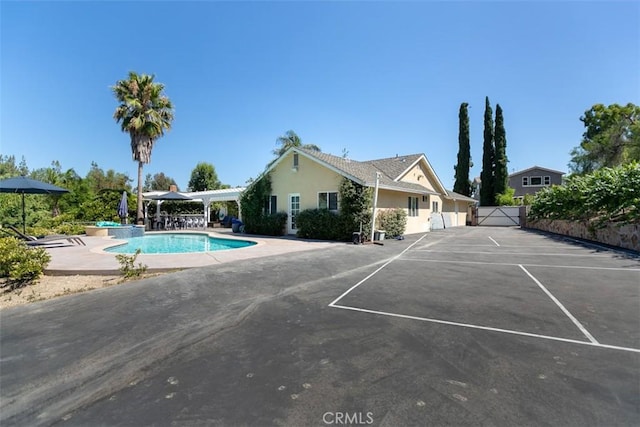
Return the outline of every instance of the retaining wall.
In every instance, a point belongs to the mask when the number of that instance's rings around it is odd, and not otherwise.
[[[539,220],[527,220],[526,227],[587,240],[593,241],[609,245],[640,252],[640,224],[629,224],[620,226],[615,224],[609,224],[605,227],[596,229],[592,227],[590,222],[559,220],[550,220],[543,219]]]

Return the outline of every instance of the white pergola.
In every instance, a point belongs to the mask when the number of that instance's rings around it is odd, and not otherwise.
[[[215,202],[228,202],[232,201],[237,203],[238,207],[238,215],[240,220],[241,218],[240,196],[246,187],[238,187],[234,188],[193,192],[178,192],[192,198],[192,201],[198,202],[202,202],[204,206],[204,214],[206,221],[210,218],[211,209],[211,204]],[[144,192],[143,197],[147,200],[152,201],[151,197],[166,193],[166,191],[153,191],[149,192]],[[165,201],[161,200],[155,200],[157,205],[156,214],[159,219],[160,211],[160,205]]]

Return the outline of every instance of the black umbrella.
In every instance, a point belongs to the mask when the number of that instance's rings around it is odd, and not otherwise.
[[[157,195],[147,197],[148,199],[157,200],[184,200],[182,201],[194,200],[190,197],[185,195],[178,192],[171,191],[169,192]]]
[[[44,182],[33,179],[23,176],[18,176],[0,181],[0,193],[18,193],[22,194],[22,209],[23,229],[23,233],[26,233],[26,219],[24,194],[61,194],[69,192],[69,190]]]

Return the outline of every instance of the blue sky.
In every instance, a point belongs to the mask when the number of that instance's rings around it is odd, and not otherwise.
[[[1,52],[0,153],[25,158],[30,168],[48,167],[53,159],[85,176],[93,160],[103,169],[114,169],[136,179],[138,167],[131,157],[129,139],[111,117],[117,104],[109,87],[132,71],[154,74],[176,106],[173,129],[157,142],[144,174],[163,172],[176,180],[183,191],[197,162],[213,163],[222,182],[236,187],[257,176],[272,158],[277,137],[292,128],[306,143],[316,144],[326,152],[341,156],[344,148],[355,161],[424,152],[446,187],[452,188],[458,145],[458,111],[461,102],[469,102],[471,143],[474,166],[471,177],[481,174],[484,96],[503,107],[510,172],[538,165],[567,172],[570,150],[579,144],[584,129],[578,118],[595,103],[640,103],[640,2],[206,2],[0,2]]]

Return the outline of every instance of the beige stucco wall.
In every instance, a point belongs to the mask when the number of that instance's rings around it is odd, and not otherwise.
[[[454,226],[466,226],[467,215],[469,207],[469,203],[461,201],[455,201],[451,199],[444,199],[441,205],[443,214],[449,215],[451,219],[450,223]],[[458,212],[456,215],[456,204]],[[456,217],[457,215],[457,223],[456,221]]]
[[[291,153],[285,158],[271,171],[272,187],[272,195],[276,195],[278,199],[277,204],[278,211],[288,212],[288,200],[289,194],[300,194],[300,206],[301,210],[317,208],[318,192],[324,191],[333,192],[338,192],[342,176],[337,173],[318,164],[318,163],[307,158],[299,154],[299,166],[297,171],[293,171],[293,154]]]
[[[378,195],[378,200],[377,207],[380,209],[385,209],[402,208],[408,215],[408,197],[418,197],[418,217],[411,217],[407,216],[407,225],[405,233],[407,234],[420,233],[429,231],[430,227],[430,203],[421,201],[423,196],[409,193],[401,193],[384,189],[380,189]]]
[[[432,183],[433,178],[421,161],[419,162],[404,175],[400,179],[400,181],[419,184],[431,190],[436,191]]]

